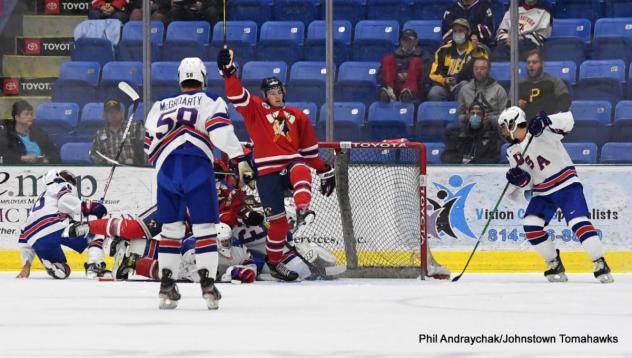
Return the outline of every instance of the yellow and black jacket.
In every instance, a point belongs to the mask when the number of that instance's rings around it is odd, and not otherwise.
[[[458,82],[471,80],[473,76],[472,68],[473,63],[472,59],[483,57],[488,59],[488,53],[484,48],[475,46],[472,42],[468,40],[466,50],[461,54],[453,43],[447,44],[439,48],[435,53],[435,57],[430,72],[430,79],[438,85],[446,85],[446,79],[449,77],[455,77]]]

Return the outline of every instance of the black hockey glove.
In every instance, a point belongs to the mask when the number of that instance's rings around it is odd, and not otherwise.
[[[236,176],[238,181],[237,186],[242,187],[243,185],[247,185],[256,178],[256,171],[254,163],[250,155],[242,155],[234,158],[229,161],[230,168]]]
[[[264,220],[264,216],[258,212],[254,211],[249,211],[242,220],[242,222],[248,226],[258,226],[262,225]]]
[[[530,122],[528,126],[528,132],[532,135],[536,137],[540,136],[543,133],[544,129],[552,123],[548,115],[544,112],[539,112]]]
[[[513,185],[520,187],[524,187],[530,182],[531,178],[529,173],[517,167],[516,168],[512,168],[507,171],[506,176],[507,180]]]
[[[233,62],[233,51],[229,49],[223,49],[218,52],[217,62],[218,68],[224,77],[228,77],[232,75],[236,72],[236,68]]]
[[[328,197],[333,193],[336,184],[335,179],[335,172],[334,168],[327,165],[325,169],[317,173],[320,179],[320,192],[324,195]]]

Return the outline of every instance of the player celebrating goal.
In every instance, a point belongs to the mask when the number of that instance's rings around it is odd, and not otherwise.
[[[312,126],[307,116],[299,109],[285,106],[285,92],[282,82],[274,77],[263,79],[261,86],[263,99],[252,95],[243,87],[235,74],[237,70],[233,61],[233,50],[223,48],[218,55],[218,66],[224,77],[227,97],[244,117],[247,130],[254,144],[254,160],[258,170],[257,186],[261,202],[267,219],[270,223],[266,245],[267,262],[273,277],[287,281],[292,281],[298,279],[298,273],[287,268],[282,261],[284,247],[289,228],[284,206],[284,192],[287,188],[293,191],[293,197],[298,211],[298,216],[306,215],[311,198],[311,174],[309,167],[315,169],[320,179],[320,191],[327,196],[331,195],[335,186],[334,170],[320,158],[317,140]]]
[[[216,146],[231,158],[231,164],[243,181],[244,176],[252,174],[252,170],[247,161],[240,143],[234,133],[232,123],[228,118],[226,103],[215,94],[203,92],[208,76],[205,66],[199,58],[186,58],[181,61],[178,71],[181,94],[156,102],[148,115],[146,125],[145,150],[148,154],[150,163],[158,170],[157,179],[158,186],[157,191],[158,221],[163,224],[158,252],[161,283],[159,294],[161,309],[174,309],[181,296],[177,289],[175,279],[179,270],[181,257],[180,250],[185,234],[185,214],[188,209],[195,239],[195,253],[203,296],[209,309],[217,309],[221,296],[214,284],[218,261],[216,239],[216,225],[219,221],[217,196],[213,168],[212,144]]]
[[[516,188],[531,188],[533,196],[528,205],[523,223],[527,240],[544,259],[548,266],[545,276],[550,282],[566,282],[567,278],[559,254],[544,228],[555,214],[557,207],[561,209],[567,224],[571,228],[594,263],[594,276],[602,283],[614,282],[604,256],[604,249],[596,231],[588,217],[589,213],[582,187],[573,164],[561,141],[564,135],[572,130],[574,123],[573,116],[569,111],[548,116],[542,111],[527,124],[524,111],[515,105],[503,111],[498,119],[500,132],[511,144],[507,150],[507,157],[512,168],[506,173],[507,180]]]

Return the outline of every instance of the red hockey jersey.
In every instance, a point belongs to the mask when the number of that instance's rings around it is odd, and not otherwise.
[[[326,170],[326,165],[320,157],[317,139],[309,119],[300,109],[292,107],[272,107],[257,96],[253,96],[241,84],[236,76],[225,77],[225,86],[227,98],[231,101],[237,110],[244,118],[246,127],[254,146],[254,157],[259,176],[277,172],[284,169],[292,162],[301,161],[318,171]]]

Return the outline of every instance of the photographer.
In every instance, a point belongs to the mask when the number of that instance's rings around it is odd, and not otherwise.
[[[215,0],[172,0],[172,7],[169,13],[169,21],[189,21],[194,20],[207,21],[211,23],[211,25],[215,24],[222,16],[222,9],[219,2]]]

